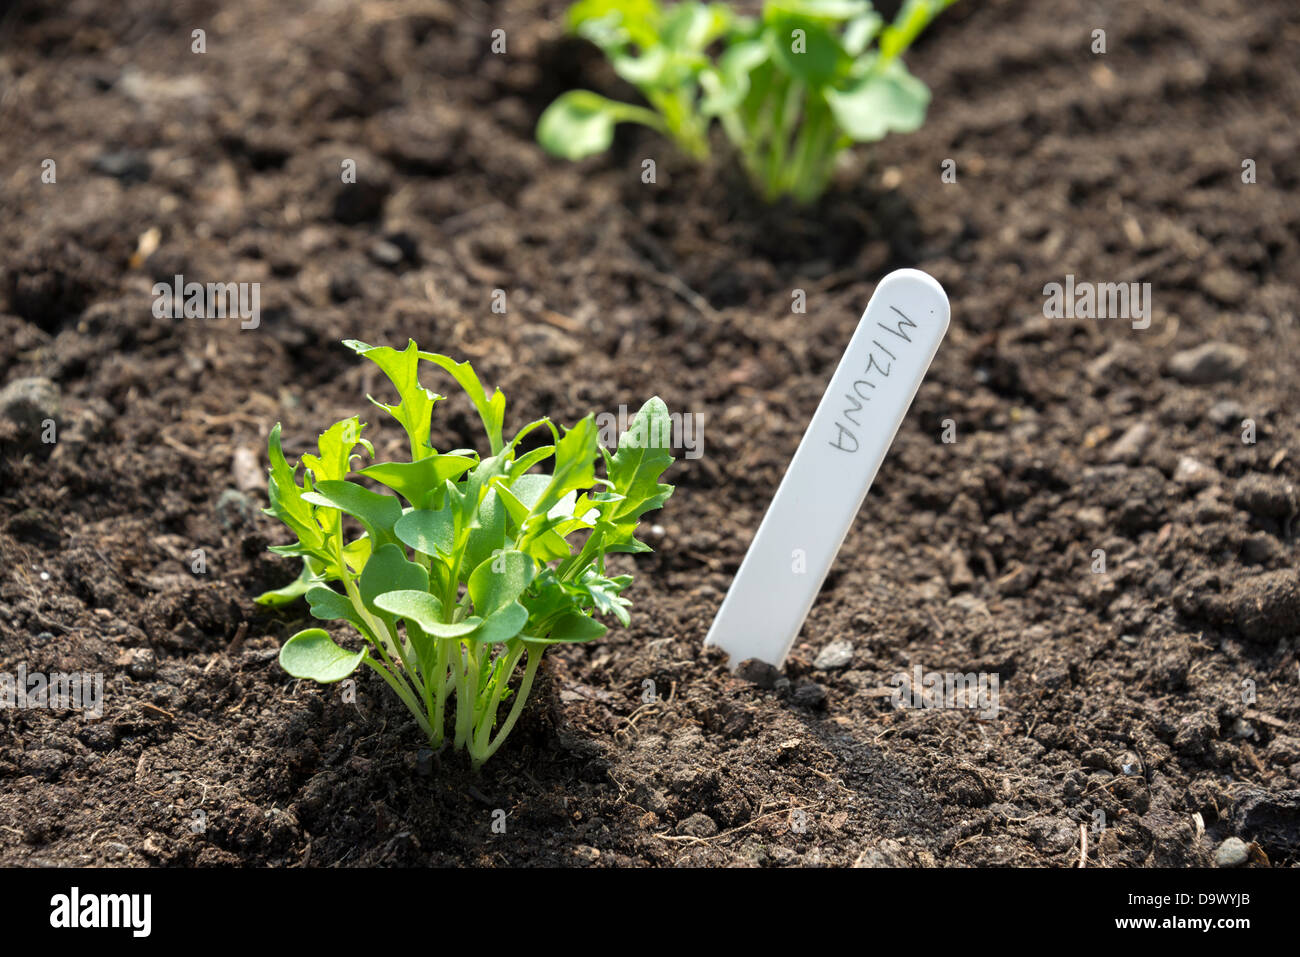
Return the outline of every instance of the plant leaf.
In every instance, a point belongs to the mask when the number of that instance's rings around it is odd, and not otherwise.
[[[302,458],[303,465],[312,473],[313,483],[317,485],[323,481],[340,480],[346,477],[351,470],[352,451],[359,443],[373,454],[373,449],[369,442],[361,438],[361,432],[364,426],[356,415],[335,423],[320,436],[318,441],[319,455],[305,454]]]
[[[312,560],[304,556],[302,570],[296,579],[280,589],[269,590],[254,598],[255,603],[268,607],[277,607],[289,604],[305,594],[319,579],[319,575],[312,569]]]
[[[368,632],[351,601],[345,596],[324,585],[316,585],[307,592],[306,596],[312,616],[320,620],[347,620],[359,629],[363,634]]]
[[[430,437],[432,406],[443,397],[419,385],[418,377],[419,350],[414,341],[409,339],[406,349],[400,352],[388,346],[371,346],[357,340],[344,340],[345,346],[376,363],[389,379],[397,390],[400,400],[397,405],[388,405],[370,397],[370,401],[389,412],[404,428],[409,437],[413,459],[419,459],[431,454]]]
[[[819,89],[848,73],[852,60],[836,35],[826,24],[812,17],[769,10],[764,16],[769,28],[767,35],[773,59],[789,74],[802,80],[812,89]]]
[[[375,608],[375,601],[378,596],[393,590],[402,589],[419,590],[427,593],[429,589],[429,574],[423,567],[408,560],[402,547],[395,544],[386,544],[375,550],[368,561],[357,583],[357,587],[363,601],[369,608]],[[391,629],[393,624],[392,619],[380,610],[379,615]]]
[[[489,398],[470,362],[458,362],[444,355],[434,353],[422,352],[420,357],[441,367],[451,375],[468,395],[477,410],[489,438],[492,456],[499,454],[504,447],[503,432],[505,397],[497,388]]]
[[[455,515],[453,507],[448,506],[438,510],[419,509],[408,512],[396,523],[394,531],[400,541],[419,552],[432,557],[447,558],[455,552]]]
[[[589,414],[565,432],[563,437],[556,443],[554,472],[541,495],[531,504],[532,515],[545,515],[570,491],[590,488],[594,482],[594,462],[599,450],[598,432],[593,415]],[[520,481],[531,477],[523,476]]]
[[[719,58],[717,68],[701,71],[700,83],[706,94],[700,106],[705,115],[720,115],[735,110],[742,104],[751,87],[750,75],[771,56],[770,47],[761,40],[749,40],[731,44]]]
[[[662,119],[652,111],[606,98],[588,90],[573,90],[562,94],[543,112],[538,122],[536,137],[541,146],[552,155],[571,160],[578,160],[607,150],[612,144],[615,125],[620,122],[636,122],[666,133]]]
[[[462,638],[476,631],[482,622],[481,618],[473,616],[460,622],[448,623],[441,621],[442,607],[439,600],[424,590],[398,589],[376,596],[375,607],[388,616],[414,621],[426,634],[441,638]]]
[[[526,475],[519,477],[512,486],[497,478],[494,489],[515,527],[521,529],[527,525],[533,513],[532,506],[550,482],[550,476]],[[535,526],[528,536],[521,535],[519,549],[542,563],[569,556],[572,550],[566,541],[553,530],[544,526],[547,520],[545,516],[537,516]],[[521,498],[515,494],[520,491],[527,497]]]
[[[594,571],[589,569],[571,587],[589,600],[597,613],[604,614],[611,614],[626,628],[630,623],[630,616],[627,610],[631,603],[619,594],[631,581],[631,576],[618,576],[614,578],[607,578]]]
[[[289,638],[280,650],[279,661],[283,669],[293,677],[325,684],[338,682],[352,674],[364,658],[366,651],[350,652],[337,645],[325,630],[317,628],[312,628],[301,631]]]
[[[607,474],[617,496],[598,503],[602,521],[612,527],[607,534],[607,543],[610,550],[649,550],[635,539],[636,528],[644,512],[661,507],[673,491],[673,486],[658,482],[662,472],[675,461],[668,451],[671,441],[671,420],[666,406],[660,398],[654,396],[644,404],[619,440],[618,452],[607,459]]]
[[[360,470],[360,474],[376,481],[394,490],[416,508],[426,507],[430,496],[441,489],[447,480],[457,478],[476,464],[476,459],[452,453],[439,454],[435,453],[413,462],[402,462],[398,461],[379,463]]]
[[[476,520],[471,528],[464,550],[464,563],[467,568],[474,569],[490,558],[497,551],[505,548],[506,540],[507,515],[505,506],[495,490],[490,488],[478,507]]]
[[[900,60],[893,60],[882,68],[869,70],[864,76],[853,80],[842,90],[828,89],[823,92],[840,128],[855,141],[864,142],[879,140],[891,132],[913,132],[922,125],[931,95],[924,83],[909,73]]]
[[[529,620],[529,611],[519,602],[512,602],[485,619],[477,631],[473,633],[472,640],[490,644],[503,643],[517,636]]]
[[[485,618],[515,602],[535,577],[536,569],[533,559],[519,551],[512,550],[501,552],[478,565],[469,576],[467,586],[475,614]]]
[[[374,546],[395,542],[393,527],[403,514],[402,506],[395,496],[377,493],[351,482],[328,480],[317,483],[314,491],[304,494],[304,499],[314,505],[338,509],[358,519],[365,528]]]
[[[568,642],[583,642],[598,639],[608,632],[608,628],[604,624],[580,612],[565,613],[557,619],[545,637],[528,639],[541,644],[552,644]]]
[[[302,546],[309,551],[320,552],[324,544],[324,534],[314,517],[311,505],[302,499],[303,490],[295,480],[296,467],[290,468],[283,454],[281,446],[281,427],[278,422],[271,430],[268,441],[268,453],[270,464],[268,483],[269,508],[265,512],[278,518],[296,534]]]

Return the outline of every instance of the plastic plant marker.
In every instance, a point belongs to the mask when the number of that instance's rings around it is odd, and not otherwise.
[[[780,668],[794,642],[837,553],[894,438],[947,329],[950,315],[947,297],[936,279],[917,269],[901,269],[888,274],[876,288],[706,637],[706,645],[716,645],[729,654],[732,669],[751,657]]]

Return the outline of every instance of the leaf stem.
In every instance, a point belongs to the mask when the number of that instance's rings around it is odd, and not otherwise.
[[[529,695],[540,662],[545,649],[545,645],[537,644],[530,645],[520,642],[527,647],[528,660],[524,676],[516,695],[516,699],[506,719],[496,736],[482,753],[471,755],[473,769],[477,771],[485,761],[489,759],[502,744],[518,720]]]

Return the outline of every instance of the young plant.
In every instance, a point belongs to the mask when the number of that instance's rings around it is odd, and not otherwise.
[[[538,122],[537,137],[543,147],[557,156],[576,160],[609,148],[617,122],[638,122],[669,136],[685,154],[700,161],[708,157],[709,124],[716,117],[758,191],[769,203],[787,194],[804,203],[814,201],[828,187],[838,156],[853,143],[878,141],[891,132],[913,132],[922,124],[931,94],[922,82],[908,72],[900,57],[926,26],[954,0],[907,0],[892,23],[886,25],[867,0],[766,0],[760,17],[739,16],[724,6],[690,0],[665,7],[656,0],[580,0],[569,9],[569,27],[601,48],[619,75],[640,91],[653,109],[618,102],[585,90],[566,92],[546,109]]]
[[[671,429],[667,409],[657,396],[644,404],[611,455],[598,444],[598,430],[590,414],[563,432],[546,417],[527,424],[508,443],[503,436],[505,397],[498,389],[489,396],[469,363],[421,351],[412,340],[403,351],[348,340],[345,345],[380,366],[401,399],[395,406],[370,399],[399,422],[409,438],[410,459],[354,467],[353,458],[375,457],[358,416],[335,423],[318,438],[318,454],[302,456],[302,485],[281,450],[279,423],[269,433],[269,507],[266,511],[290,527],[298,541],[270,550],[304,560],[298,580],[257,600],[275,606],[305,594],[313,616],[324,621],[347,620],[364,639],[361,650],[347,651],[319,627],[297,632],[281,647],[280,664],[292,676],[324,683],[340,682],[363,664],[377,672],[409,709],[434,748],[443,746],[448,717],[453,718],[453,746],[467,751],[475,770],[499,749],[523,711],[543,654],[552,643],[591,641],[608,631],[597,614],[628,624],[627,575],[608,575],[605,560],[609,553],[650,551],[634,534],[644,513],[662,506],[674,488],[658,480],[673,458],[666,452]],[[470,397],[487,433],[489,456],[465,449],[439,452],[430,445],[431,410],[442,397],[419,385],[420,362],[430,363],[448,372]],[[521,439],[537,430],[548,430],[550,442],[520,454]],[[349,480],[354,474],[391,490],[391,495]],[[510,682],[522,660],[526,662],[516,691]],[[361,534],[351,537],[345,515],[360,525]],[[498,709],[511,700],[509,712],[498,726]],[[604,477],[596,477],[596,461],[602,460]]]

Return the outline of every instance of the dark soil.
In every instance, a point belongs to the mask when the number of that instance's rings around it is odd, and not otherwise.
[[[0,26],[0,381],[46,376],[62,394],[57,443],[35,437],[40,409],[10,411],[0,453],[0,670],[103,672],[105,714],[0,710],[0,864],[720,864],[1077,865],[1086,830],[1089,865],[1205,865],[1229,835],[1250,843],[1252,863],[1300,864],[1300,581],[1297,576],[1300,151],[1300,25],[1291,2],[965,3],[947,13],[908,58],[935,95],[925,129],[858,153],[816,209],[759,209],[732,174],[691,168],[651,133],[621,131],[613,153],[574,166],[546,157],[531,139],[537,115],[555,93],[579,83],[626,96],[591,50],[561,35],[562,3],[80,2],[12,5]],[[661,393],[671,408],[704,414],[704,457],[677,464],[655,554],[636,557],[633,626],[597,644],[556,650],[522,728],[477,778],[458,755],[429,756],[406,713],[377,679],[361,678],[357,704],[283,674],[274,655],[307,612],[262,613],[250,599],[297,572],[265,549],[287,535],[261,512],[265,433],[278,420],[293,454],[380,384],[338,341],[346,336],[466,356],[509,396],[508,426],[545,414],[567,421]],[[954,322],[783,674],[734,675],[702,643],[708,625],[877,279],[912,264],[935,274],[951,296]],[[150,286],[180,272],[191,280],[261,282],[262,324],[154,318]],[[1095,282],[1150,281],[1153,324],[1043,318],[1043,285],[1071,275]],[[967,710],[895,710],[889,679],[919,663],[927,671],[997,673],[1002,711],[986,722]],[[433,437],[441,449],[478,441],[466,402],[440,404]],[[854,645],[846,668],[817,670],[815,655],[837,639]],[[1174,354],[1209,343],[1216,354],[1190,370]],[[396,449],[399,429],[370,412],[379,444]],[[488,51],[495,27],[507,29],[508,56]],[[207,53],[190,53],[192,29],[207,29]],[[340,184],[342,160],[356,160],[358,184]],[[644,157],[657,159],[657,184],[640,182]],[[491,312],[493,289],[508,291],[508,315]],[[1089,52],[1093,29],[1106,29],[1108,53]],[[807,291],[807,315],[791,314],[792,290]],[[957,160],[958,183],[940,182],[943,159]],[[57,161],[57,183],[41,183],[44,159]],[[1258,183],[1242,183],[1242,160],[1254,159]]]

